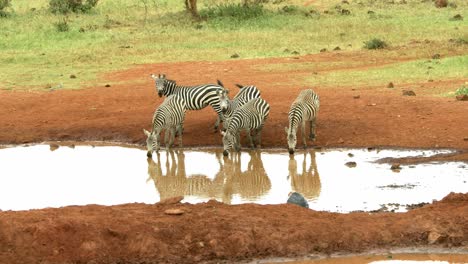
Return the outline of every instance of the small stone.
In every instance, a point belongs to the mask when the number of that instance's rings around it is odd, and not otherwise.
[[[181,209],[168,209],[164,211],[165,214],[170,215],[181,215],[185,213],[185,211]]]
[[[184,198],[184,196],[175,196],[177,197],[173,197],[162,200],[157,203],[158,204],[165,205],[176,204],[181,202]]]
[[[350,153],[346,154],[349,156],[347,157],[354,157],[354,154]]]
[[[411,90],[403,90],[402,95],[407,96],[416,96],[415,92]]]
[[[458,101],[468,101],[468,96],[467,94],[463,94],[461,95],[457,95],[456,98]]]
[[[463,19],[462,15],[458,14],[456,15],[449,20],[454,21],[458,21],[463,20]]]
[[[355,162],[349,162],[345,163],[346,166],[350,168],[353,168],[357,166],[357,163]]]
[[[105,87],[111,87],[111,85],[110,84],[106,84]]]
[[[77,78],[76,75],[72,74],[69,76],[72,80],[73,79]]]
[[[307,201],[300,193],[296,192],[291,192],[287,201],[287,203],[294,204],[305,208],[309,208],[308,202]]]
[[[433,79],[429,79],[428,82],[433,82],[434,80]]]
[[[342,0],[342,3],[344,4],[348,4],[350,3],[346,0]]]
[[[439,54],[434,54],[432,57],[432,59],[441,59],[441,55]]]
[[[297,51],[292,51],[291,54],[296,55],[301,54]]]
[[[466,137],[462,140],[467,141],[468,141],[468,137]]]
[[[448,1],[446,0],[436,0],[435,2],[435,6],[438,8],[443,8],[447,7],[448,3]]]
[[[240,55],[236,53],[234,54],[233,54],[229,57],[234,58],[239,58],[240,56]]]
[[[392,164],[390,169],[393,170],[401,170],[401,168],[400,164],[396,163]]]
[[[54,151],[58,149],[60,146],[57,144],[54,143],[49,145],[50,151]]]
[[[333,49],[334,51],[338,51],[342,49],[338,46]]]
[[[360,97],[360,95],[356,95],[352,97],[355,99],[359,99]]]
[[[350,10],[344,9],[342,9],[341,12],[342,15],[350,15],[351,14]]]
[[[290,53],[290,50],[286,48],[286,49],[283,50],[284,53]]]
[[[394,88],[394,86],[393,82],[389,82],[387,85],[387,88]]]
[[[322,53],[327,51],[327,49],[325,48],[323,48],[319,51]]]
[[[341,138],[339,138],[338,143],[342,144],[342,143],[346,142]]]

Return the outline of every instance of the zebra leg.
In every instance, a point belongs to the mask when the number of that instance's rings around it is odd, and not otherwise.
[[[240,139],[240,132],[239,132],[237,133],[236,134],[236,141],[234,147],[235,145],[235,149],[238,153],[239,152],[241,148]]]
[[[249,141],[249,145],[251,149],[252,148],[253,150],[254,146],[254,145],[251,134],[251,130],[247,128],[246,130]]]
[[[178,125],[177,129],[179,136],[179,147],[182,148],[183,146],[182,141],[182,137],[183,125],[181,124],[179,125]]]
[[[262,128],[264,127],[260,127],[257,131],[257,145],[260,149],[261,147],[261,138]]]
[[[220,112],[218,112],[217,120],[216,120],[214,128],[214,132],[217,133],[220,123],[222,123],[224,121],[223,114]]]
[[[170,133],[170,129],[168,128],[166,128],[164,138],[165,145],[168,150],[169,147],[169,143]]]
[[[315,133],[316,131],[316,118],[314,117],[310,122],[310,131],[309,138],[311,141],[315,141],[316,137]]]
[[[301,128],[302,126],[302,136],[304,147],[305,148],[307,147],[306,138],[306,131],[305,127],[306,129],[305,121],[302,121]]]

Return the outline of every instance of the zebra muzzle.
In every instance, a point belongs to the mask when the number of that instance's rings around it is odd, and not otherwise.
[[[226,150],[223,151],[223,156],[228,156],[229,154],[230,153]]]
[[[147,153],[147,157],[150,158],[152,157],[152,155],[151,151],[148,151]]]
[[[290,148],[288,150],[290,155],[293,155],[294,153],[294,149]]]

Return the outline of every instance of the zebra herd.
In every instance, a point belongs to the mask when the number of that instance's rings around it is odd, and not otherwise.
[[[216,112],[218,116],[214,127],[215,133],[223,121],[223,128],[221,132],[223,139],[223,155],[228,156],[230,150],[241,151],[240,134],[242,130],[246,131],[251,149],[261,145],[261,133],[266,120],[269,116],[270,106],[261,96],[260,92],[255,85],[244,86],[237,84],[239,91],[233,99],[229,99],[229,92],[219,80],[217,84],[211,84],[192,86],[178,86],[175,81],[167,79],[165,74],[151,74],[159,97],[166,96],[165,100],[156,110],[153,116],[151,132],[143,129],[146,136],[147,156],[151,157],[154,151],[158,152],[160,148],[160,135],[163,129],[165,130],[165,143],[167,148],[171,148],[177,135],[179,139],[179,146],[182,147],[183,126],[186,110],[200,110],[210,105]],[[315,140],[315,124],[320,104],[318,95],[312,89],[304,89],[298,96],[291,106],[289,113],[289,127],[285,127],[289,153],[293,155],[297,141],[296,133],[299,125],[302,125],[302,134],[304,147],[306,147],[305,128],[307,122],[309,122],[310,128],[309,140]]]

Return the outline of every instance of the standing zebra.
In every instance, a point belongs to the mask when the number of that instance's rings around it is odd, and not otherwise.
[[[294,150],[296,146],[297,140],[296,131],[300,123],[302,126],[302,134],[304,147],[306,147],[305,128],[306,121],[309,121],[310,129],[309,140],[315,140],[316,120],[320,105],[319,96],[311,89],[307,89],[302,91],[301,91],[297,98],[292,104],[289,113],[289,128],[285,127],[286,135],[287,133],[288,149],[290,154],[294,154]]]
[[[223,116],[225,120],[231,117],[235,110],[245,104],[249,101],[256,98],[260,98],[261,94],[257,87],[252,85],[248,86],[244,86],[236,84],[240,89],[240,90],[231,101],[228,95],[230,91],[226,89],[217,92],[220,102],[220,106],[224,116]],[[221,85],[219,81],[217,82]]]
[[[245,129],[250,143],[250,147],[254,147],[255,140],[259,146],[261,143],[261,131],[265,121],[269,114],[270,108],[269,104],[261,98],[255,98],[242,106],[235,111],[229,121],[226,131],[222,131],[224,148],[223,155],[227,156],[231,148],[235,148],[236,152],[240,150],[240,130]],[[252,129],[254,133],[254,141],[252,140],[251,131]]]
[[[153,150],[154,151],[158,152],[160,148],[160,134],[163,128],[165,131],[165,143],[167,148],[169,148],[173,145],[176,132],[176,129],[179,137],[179,146],[182,147],[182,132],[186,109],[186,103],[182,98],[176,95],[169,95],[164,101],[156,110],[153,116],[151,133],[143,128],[144,133],[147,137],[146,144],[147,142],[147,156],[151,158]]]
[[[211,105],[218,115],[215,125],[215,131],[218,129],[219,125],[223,120],[222,112],[219,104],[219,98],[217,95],[217,91],[225,90],[222,86],[218,85],[210,84],[194,86],[183,86],[177,85],[175,81],[167,79],[166,78],[165,74],[158,74],[160,75],[151,74],[151,76],[155,81],[155,85],[158,92],[159,97],[175,94],[181,97],[186,103],[186,110],[199,110],[204,108],[209,105]]]

